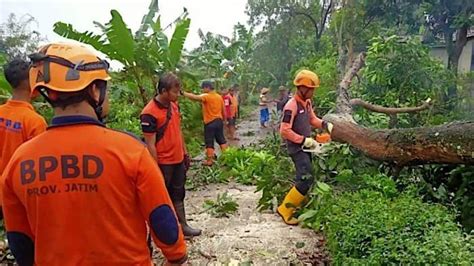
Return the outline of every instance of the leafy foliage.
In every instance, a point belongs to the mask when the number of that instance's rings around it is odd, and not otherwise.
[[[6,63],[6,57],[5,55],[0,53],[0,101],[2,101],[9,97],[11,89],[11,87],[9,83],[7,81],[4,74],[3,67]]]
[[[420,199],[407,194],[403,194],[394,198],[386,197],[382,192],[366,189],[353,193],[347,192],[333,198],[328,198],[314,209],[321,222],[316,224],[310,219],[305,223],[318,230],[323,229],[328,239],[328,244],[336,264],[404,264],[408,263],[423,264],[472,264],[472,254],[467,240],[463,236],[459,227],[453,221],[455,216],[442,206],[423,203]]]
[[[185,40],[189,30],[190,20],[186,18],[186,13],[177,21],[175,30],[169,43],[168,39],[161,28],[160,18],[159,16],[154,20],[157,13],[157,7],[152,0],[149,8],[149,12],[144,16],[141,27],[134,36],[131,31],[123,20],[121,14],[115,10],[111,10],[111,19],[103,26],[98,27],[105,33],[101,35],[94,34],[88,31],[84,32],[78,32],[71,25],[60,22],[55,23],[54,28],[54,32],[64,37],[89,44],[99,51],[103,53],[111,59],[119,61],[124,67],[121,80],[134,89],[133,91],[140,96],[142,101],[141,106],[144,106],[148,100],[151,93],[156,86],[157,80],[156,74],[168,71],[176,71],[182,52]],[[147,33],[151,27],[153,33]]]
[[[137,135],[141,135],[138,119],[141,109],[151,98],[158,82],[158,74],[168,71],[177,72],[185,88],[196,86],[196,78],[181,62],[184,43],[189,31],[190,21],[187,17],[187,10],[175,21],[175,28],[170,41],[164,33],[158,14],[157,0],[151,0],[148,12],[144,15],[139,30],[133,35],[119,12],[111,9],[111,19],[104,25],[95,23],[104,34],[96,34],[89,31],[81,32],[76,31],[72,25],[57,21],[54,26],[54,31],[61,36],[92,45],[96,49],[111,59],[116,60],[124,66],[121,72],[113,73],[112,88],[112,110],[108,120],[111,127],[131,132]],[[200,148],[200,142],[196,140],[195,135],[200,134],[202,129],[200,105],[187,101],[183,101],[180,105],[180,109],[183,116],[183,131],[188,144],[188,148],[195,156]]]
[[[210,184],[225,183],[229,181],[227,176],[223,173],[219,164],[214,164],[210,167],[203,167],[200,165],[196,165],[192,164],[190,174],[189,172],[186,185],[186,189],[190,190],[194,190],[205,186]]]
[[[291,176],[294,171],[293,165],[290,160],[281,149],[281,140],[276,134],[272,137],[269,137],[262,143],[253,147],[236,149],[231,147],[219,158],[221,164],[225,175],[233,178],[236,182],[248,185],[252,184],[256,185],[256,192],[262,191],[262,195],[258,203],[258,210],[272,209],[277,202],[281,202],[285,194],[292,185]]]
[[[33,16],[27,14],[18,18],[15,14],[11,13],[5,23],[0,25],[0,53],[5,55],[6,59],[9,60],[16,58],[26,59],[28,55],[36,51],[39,43],[45,40],[38,31],[32,29],[32,26],[38,23]]]
[[[168,51],[169,53],[170,66],[176,66],[181,58],[181,54],[183,49],[185,40],[189,31],[190,23],[190,19],[185,19],[183,20],[182,20],[177,23],[175,32],[174,32],[170,42]]]
[[[323,147],[324,152],[320,154],[315,154],[313,158],[313,169],[315,174],[319,179],[319,180],[331,183],[339,182],[342,184],[346,185],[346,188],[357,188],[358,181],[353,178],[352,176],[359,177],[365,174],[375,175],[380,173],[379,169],[381,166],[380,162],[373,161],[348,145],[347,144],[331,143]]]
[[[217,199],[216,201],[210,200],[206,200],[203,205],[204,209],[208,212],[213,216],[217,218],[228,217],[233,214],[237,211],[239,206],[238,206],[237,202],[234,201],[231,196],[229,196],[226,192],[222,194],[218,194]]]
[[[219,160],[223,166],[227,167],[227,174],[235,179],[235,181],[245,185],[255,184],[256,180],[260,175],[264,175],[267,169],[264,169],[271,165],[275,164],[275,157],[267,153],[254,151],[247,149],[238,149],[231,147],[223,153]]]
[[[363,99],[376,104],[385,106],[396,107],[418,106],[423,101],[429,98],[434,99],[438,104],[437,109],[444,107],[439,105],[447,87],[452,82],[452,78],[449,72],[445,70],[441,62],[435,60],[430,57],[427,48],[423,46],[420,42],[413,39],[399,37],[394,35],[387,38],[378,37],[373,39],[367,54],[366,67],[364,70],[364,84],[359,87],[358,93]],[[429,123],[429,119],[422,119],[420,114],[406,116],[400,116],[399,126],[413,126],[425,123]],[[366,112],[361,112],[361,121],[371,120]]]
[[[401,172],[399,182],[401,187],[411,187],[415,189],[417,194],[424,198],[427,201],[441,203],[446,206],[455,206],[458,212],[458,221],[463,225],[466,232],[471,232],[474,228],[474,199],[471,192],[474,188],[474,180],[471,179],[474,174],[474,168],[471,166],[461,165],[457,166],[447,165],[427,165],[412,168],[408,168]]]

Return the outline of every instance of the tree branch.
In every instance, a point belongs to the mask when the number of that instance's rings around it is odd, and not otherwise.
[[[378,105],[372,104],[359,98],[355,98],[357,99],[351,99],[350,102],[353,107],[356,106],[360,106],[370,111],[390,115],[401,113],[407,113],[418,112],[429,108],[432,104],[431,99],[429,98],[419,106],[415,107],[404,107],[400,108],[386,107]]]
[[[302,15],[306,17],[311,20],[312,23],[315,29],[316,35],[316,37],[318,37],[319,27],[317,22],[311,15],[300,11],[296,11],[292,9],[289,9],[289,11],[291,14],[298,15]]]
[[[365,54],[361,53],[358,57],[353,63],[350,69],[345,73],[343,80],[339,83],[336,94],[337,92],[336,108],[335,112],[339,114],[345,114],[350,115],[352,112],[352,106],[350,102],[350,98],[348,90],[351,84],[353,77],[357,75],[358,71],[364,66],[365,58]]]
[[[322,11],[325,11],[324,15],[321,16],[322,22],[321,20],[320,28],[318,34],[319,38],[321,38],[328,16],[331,11],[333,3],[333,0],[330,0],[329,4],[327,8],[328,9],[324,8],[324,5],[325,1],[323,1]],[[322,14],[324,13],[322,12],[321,12]]]

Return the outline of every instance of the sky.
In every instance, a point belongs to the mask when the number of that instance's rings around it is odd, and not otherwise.
[[[53,32],[53,24],[58,21],[72,24],[76,30],[101,32],[94,26],[93,21],[105,23],[111,18],[110,10],[115,9],[120,12],[124,20],[134,33],[137,30],[143,16],[148,10],[150,0],[0,0],[0,23],[6,22],[9,13],[14,13],[19,17],[29,14],[35,18],[38,23],[31,28],[39,32],[51,42],[65,40]],[[187,8],[191,22],[190,31],[184,47],[189,50],[198,47],[201,41],[197,32],[199,28],[204,32],[211,32],[231,37],[234,25],[239,22],[245,24],[248,19],[244,12],[247,0],[158,0],[159,4],[162,26],[167,25],[176,19],[183,11],[183,7]],[[171,28],[165,33],[172,35]]]

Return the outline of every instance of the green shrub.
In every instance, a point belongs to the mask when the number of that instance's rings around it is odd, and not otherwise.
[[[141,136],[142,134],[140,125],[140,121],[139,117],[141,112],[141,108],[134,105],[131,105],[125,102],[117,100],[112,100],[111,103],[111,109],[110,107],[111,112],[107,119],[107,126],[114,129],[126,131],[134,134],[137,136]]]
[[[382,192],[366,189],[355,192],[345,192],[335,197],[326,197],[314,211],[321,223],[313,223],[315,216],[309,216],[304,220],[305,224],[310,226],[317,230],[323,230],[327,238],[328,247],[331,251],[335,264],[456,264],[473,265],[472,246],[463,235],[459,227],[454,221],[455,215],[441,205],[425,203],[409,194],[403,194],[394,198],[386,197]]]
[[[411,186],[420,197],[425,201],[440,203],[446,206],[455,206],[458,213],[458,221],[462,224],[465,231],[468,232],[474,230],[474,196],[472,192],[474,189],[474,166],[464,165],[426,165],[408,168],[401,171],[398,184],[402,187]]]
[[[258,206],[259,210],[271,209],[275,202],[281,202],[287,191],[291,188],[294,174],[294,169],[293,164],[281,149],[281,142],[279,137],[273,136],[264,140],[261,144],[246,149],[242,148],[239,149],[231,147],[219,158],[219,162],[224,166],[224,171],[226,175],[233,178],[236,182],[247,185],[252,184],[257,186],[256,192],[262,191],[262,195],[259,201]]]
[[[191,169],[188,175],[186,182],[186,190],[194,190],[198,188],[209,184],[216,183],[228,183],[228,177],[223,173],[219,164],[217,162],[210,167],[203,167],[198,163],[195,164],[192,164]]]
[[[366,174],[375,175],[380,173],[379,169],[381,165],[381,163],[368,158],[358,151],[347,144],[342,144],[333,142],[323,147],[324,153],[313,155],[313,169],[318,180],[330,183],[334,183],[339,182],[349,187],[357,188],[361,180],[356,180],[357,178]]]

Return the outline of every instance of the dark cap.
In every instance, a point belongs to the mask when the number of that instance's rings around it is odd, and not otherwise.
[[[213,89],[214,88],[212,82],[210,81],[203,81],[201,85],[201,88],[207,88],[205,87]]]

